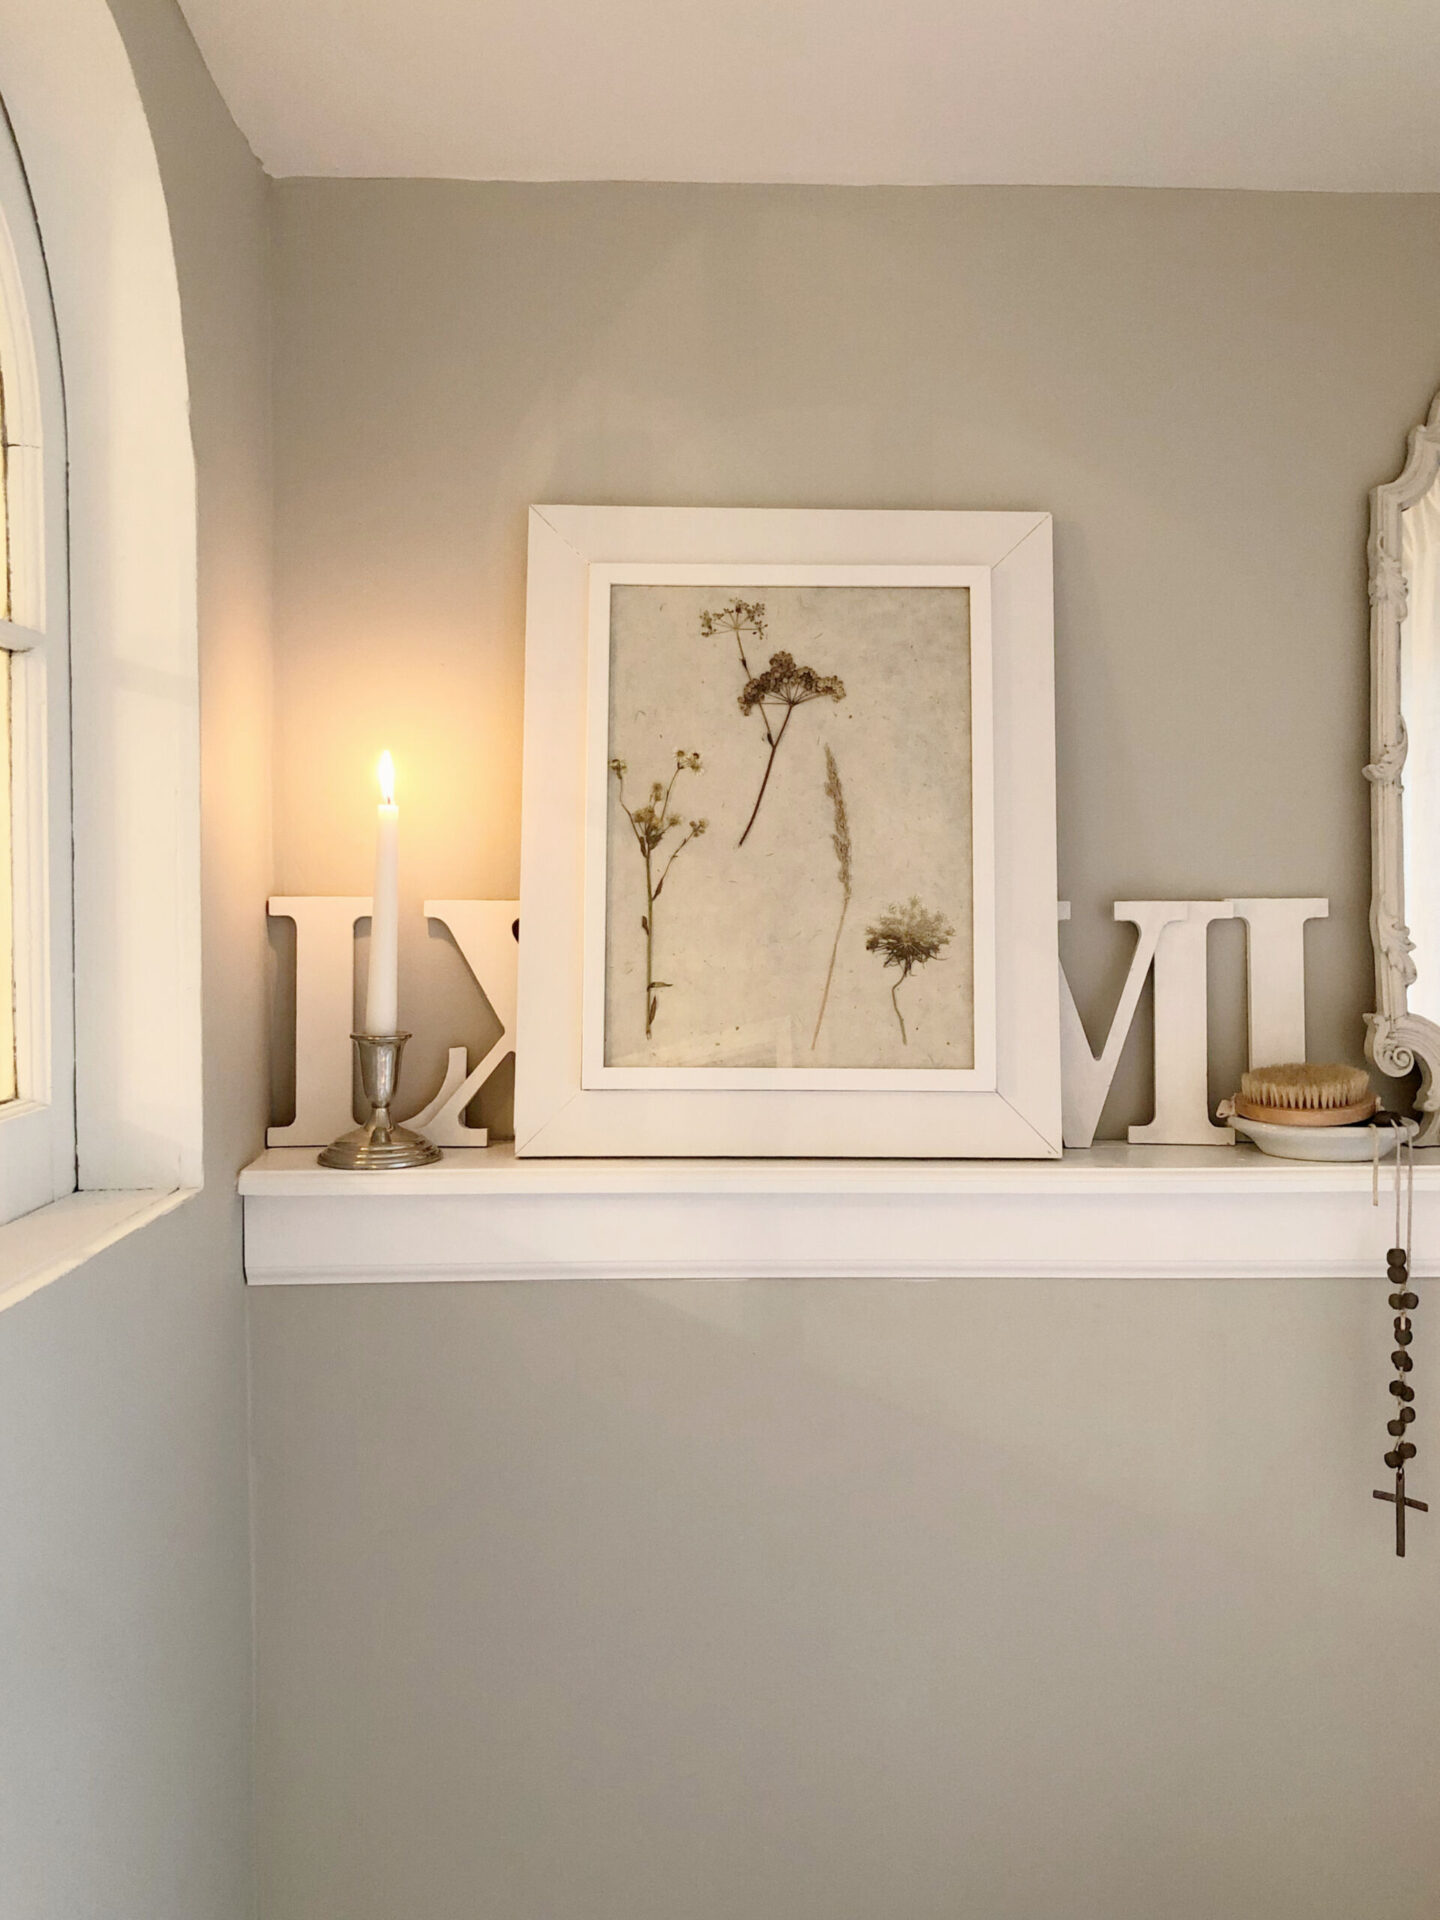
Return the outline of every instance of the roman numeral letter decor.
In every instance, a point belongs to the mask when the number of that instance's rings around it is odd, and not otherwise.
[[[271,917],[289,917],[296,925],[296,972],[295,1119],[267,1130],[268,1146],[322,1146],[354,1125],[351,1034],[354,1026],[355,926],[371,912],[369,897],[279,897],[268,902]],[[439,1146],[485,1146],[487,1129],[466,1127],[462,1114],[514,1046],[518,901],[426,901],[425,914],[447,926],[502,1028],[499,1036],[468,1075],[464,1048],[451,1048],[442,1085],[414,1118],[414,1124]]]
[[[1215,900],[1117,901],[1113,917],[1136,926],[1135,952],[1102,1048],[1093,1053],[1063,970],[1060,975],[1063,1137],[1066,1147],[1090,1147],[1148,976],[1155,981],[1154,1114],[1150,1121],[1129,1127],[1130,1141],[1171,1144],[1225,1143],[1234,1136],[1209,1118],[1206,936],[1213,921],[1236,917],[1247,924],[1248,1061],[1255,1066],[1305,1057],[1304,930],[1306,922],[1329,914],[1324,898],[1235,898]],[[351,1126],[355,927],[371,911],[368,897],[286,897],[270,900],[270,915],[293,919],[296,929],[296,1111],[294,1121],[268,1129],[269,1146],[321,1146]],[[487,1130],[466,1125],[463,1113],[515,1044],[517,901],[425,901],[424,913],[448,926],[502,1030],[472,1069],[462,1048],[451,1048],[442,1084],[411,1118],[439,1146],[484,1146]]]
[[[1249,1059],[1251,1066],[1305,1058],[1303,929],[1307,920],[1328,917],[1328,900],[1322,898],[1205,900],[1115,902],[1114,918],[1137,926],[1136,950],[1108,1033],[1099,1055],[1092,1052],[1062,968],[1061,979],[1062,1122],[1066,1147],[1090,1147],[1151,965],[1155,975],[1154,1114],[1151,1121],[1128,1128],[1130,1141],[1160,1144],[1218,1144],[1234,1139],[1230,1131],[1211,1122],[1208,1096],[1207,929],[1216,919],[1238,918],[1246,922]],[[1061,903],[1061,918],[1069,919],[1069,904]]]

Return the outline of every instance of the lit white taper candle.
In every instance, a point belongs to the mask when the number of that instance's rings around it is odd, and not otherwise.
[[[389,750],[381,754],[378,771],[382,798],[378,810],[378,830],[364,1032],[384,1037],[398,1030],[398,810],[394,797],[394,768]]]

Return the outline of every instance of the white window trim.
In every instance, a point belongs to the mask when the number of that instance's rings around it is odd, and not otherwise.
[[[63,364],[70,477],[70,595],[74,772],[77,1195],[0,1229],[0,1302],[96,1252],[95,1191],[113,1194],[126,1216],[110,1237],[166,1210],[202,1183],[198,704],[195,479],[179,289],[159,165],[127,54],[104,0],[0,0],[0,84],[26,170],[46,254]]]
[[[0,116],[0,377],[3,381],[10,617],[0,620],[0,642],[10,654],[13,829],[13,864],[17,1098],[0,1105],[0,1222],[9,1222],[74,1191],[76,1184],[73,1028],[72,866],[64,406],[49,286],[23,170]]]

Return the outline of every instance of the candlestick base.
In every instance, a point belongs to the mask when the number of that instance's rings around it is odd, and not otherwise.
[[[402,1125],[378,1126],[372,1122],[339,1137],[318,1154],[318,1163],[328,1168],[347,1170],[374,1171],[410,1168],[431,1164],[442,1159],[442,1150],[420,1134]]]
[[[318,1154],[318,1164],[329,1168],[363,1171],[393,1170],[428,1165],[443,1158],[441,1149],[413,1129],[392,1122],[389,1111],[398,1079],[400,1058],[409,1033],[398,1033],[378,1036],[358,1033],[351,1035],[358,1051],[363,1093],[372,1110],[369,1121],[341,1136]]]

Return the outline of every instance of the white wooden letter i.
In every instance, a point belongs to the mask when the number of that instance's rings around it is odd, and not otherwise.
[[[1163,928],[1154,954],[1154,1118],[1148,1123],[1128,1127],[1131,1143],[1222,1144],[1234,1141],[1233,1131],[1210,1120],[1208,1090],[1207,948],[1209,926],[1214,920],[1234,917],[1232,903],[1226,900],[1177,902],[1185,911]],[[1115,917],[1129,919],[1154,903],[1116,903]]]
[[[1252,1068],[1306,1060],[1304,928],[1308,920],[1328,917],[1328,898],[1236,899],[1232,903],[1235,915],[1247,924],[1248,1063]]]
[[[267,1146],[321,1146],[354,1126],[351,1034],[354,1027],[354,939],[356,923],[371,913],[370,897],[274,897],[267,903],[271,917],[293,919],[296,930],[295,1016],[295,1117],[291,1124],[267,1128]]]

